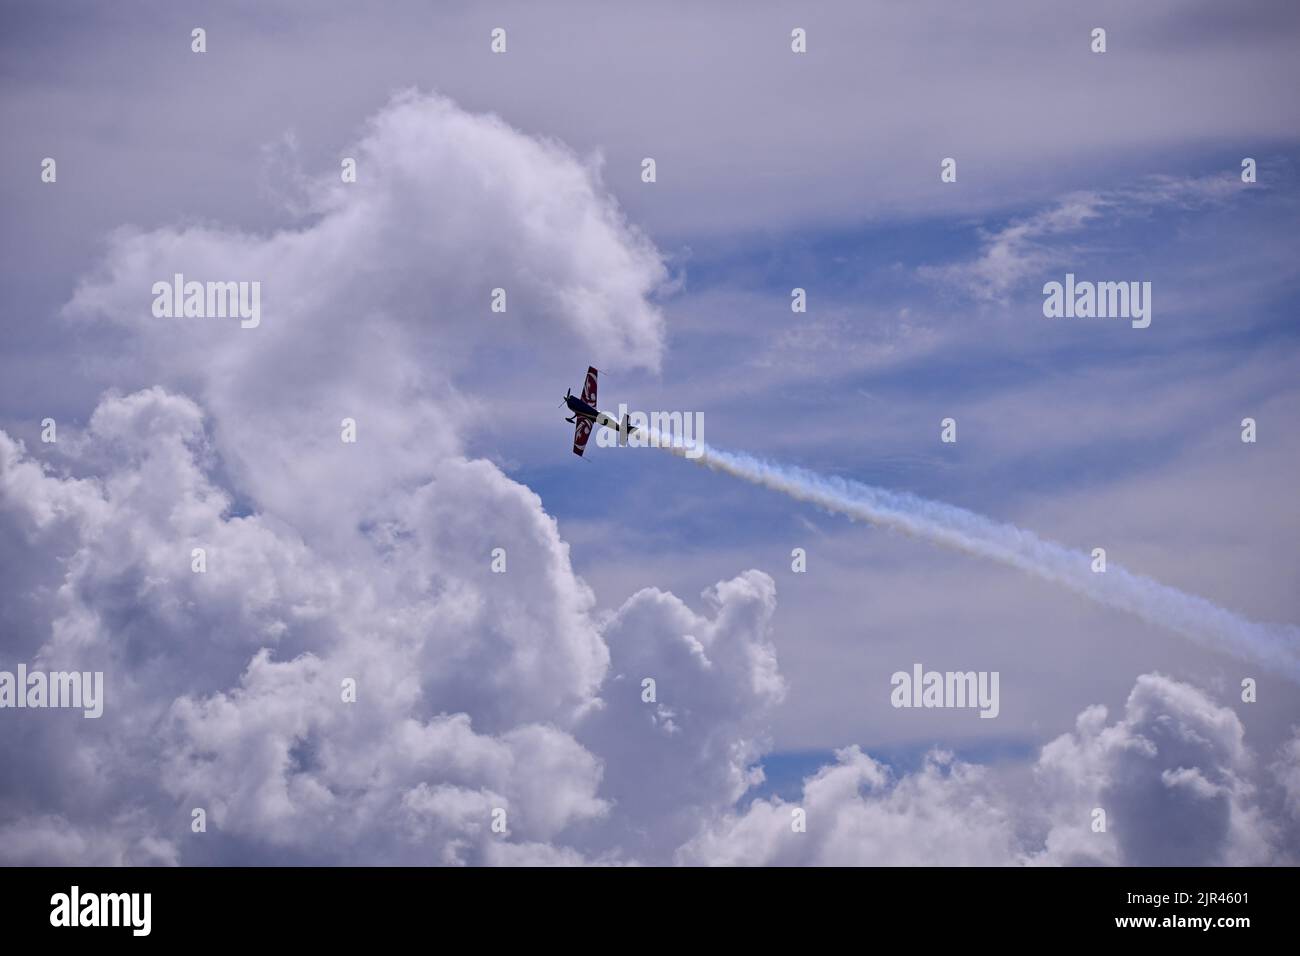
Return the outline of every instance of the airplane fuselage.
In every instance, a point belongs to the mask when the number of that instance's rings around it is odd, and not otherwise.
[[[620,430],[620,422],[616,417],[600,410],[577,397],[570,394],[565,398],[565,404],[572,413],[572,417],[566,420],[573,422],[579,419],[587,420],[596,425],[602,425],[618,431]],[[638,429],[626,423],[623,427],[628,435],[636,433]]]
[[[583,401],[578,397],[570,394],[566,399],[566,405],[575,417],[580,417],[597,423],[602,414],[599,410]]]

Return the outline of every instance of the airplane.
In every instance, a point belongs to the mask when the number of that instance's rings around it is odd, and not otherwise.
[[[601,411],[596,407],[597,395],[597,369],[589,366],[581,396],[577,398],[571,394],[571,389],[567,389],[565,398],[560,406],[567,406],[573,414],[564,421],[575,424],[573,451],[574,455],[582,456],[593,426],[597,424],[616,430],[620,435],[620,443],[625,442],[627,436],[635,433],[637,429],[630,424],[629,416],[625,415],[622,424],[613,416]]]

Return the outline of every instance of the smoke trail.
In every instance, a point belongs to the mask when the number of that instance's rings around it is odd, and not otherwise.
[[[823,476],[804,470],[704,446],[689,449],[679,446],[666,449],[691,461],[850,517],[888,527],[973,555],[993,559],[1066,587],[1101,604],[1126,611],[1210,647],[1264,666],[1300,683],[1300,627],[1258,624],[1205,600],[1110,564],[1104,574],[1091,571],[1091,556],[1042,539],[1028,531],[997,522],[961,508],[836,477]]]

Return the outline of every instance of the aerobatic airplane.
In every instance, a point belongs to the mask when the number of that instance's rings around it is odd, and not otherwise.
[[[562,405],[566,405],[573,414],[564,420],[575,424],[573,447],[574,454],[582,456],[593,426],[597,424],[619,431],[620,443],[624,443],[627,436],[635,433],[637,429],[631,426],[626,414],[622,424],[613,416],[601,411],[596,407],[597,395],[597,369],[589,366],[581,397],[572,396],[571,389],[566,390],[566,395]]]

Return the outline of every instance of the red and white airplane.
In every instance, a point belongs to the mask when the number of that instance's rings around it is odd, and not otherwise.
[[[597,369],[589,366],[581,397],[572,396],[571,390],[566,390],[566,396],[562,405],[566,405],[573,414],[564,420],[575,424],[573,447],[574,454],[582,456],[594,425],[601,425],[618,431],[620,443],[625,443],[627,436],[635,433],[636,429],[631,426],[626,414],[621,425],[617,418],[599,410],[596,406],[597,398]]]

